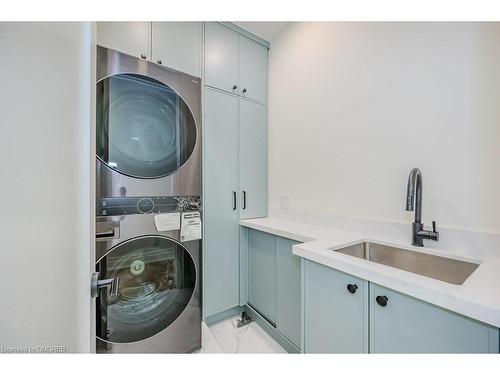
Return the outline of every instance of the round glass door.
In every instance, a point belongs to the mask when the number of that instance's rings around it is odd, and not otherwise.
[[[155,236],[148,236],[134,239],[117,246],[97,262],[97,268],[101,279],[120,277],[117,296],[111,296],[105,288],[100,290],[96,308],[97,314],[97,337],[108,342],[121,343],[129,343],[139,341],[155,335],[166,328],[179,317],[187,306],[193,294],[196,280],[196,272],[194,263],[190,255],[182,245],[165,237]]]
[[[196,126],[190,110],[181,97],[168,86],[157,80],[137,74],[120,74],[107,77],[97,83],[96,153],[99,159],[109,167],[123,174],[138,178],[159,178],[171,174],[180,168],[188,160],[194,149],[196,142]]]

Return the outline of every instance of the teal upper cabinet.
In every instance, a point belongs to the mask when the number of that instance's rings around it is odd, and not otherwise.
[[[308,353],[368,353],[368,282],[358,278],[308,260],[303,260],[304,264],[303,282],[304,332],[304,343],[303,352]]]
[[[204,280],[203,313],[206,317],[239,305],[239,250],[237,198],[237,148],[238,98],[234,95],[224,93],[206,87],[205,92],[204,127],[204,223],[203,276]]]
[[[218,23],[210,22],[205,24],[205,84],[226,91],[236,93],[241,96],[263,103],[267,101],[268,48]]]
[[[201,77],[202,27],[202,22],[152,22],[152,61],[197,77]]]
[[[375,284],[370,284],[370,348],[372,353],[486,353],[490,352],[499,353],[499,330],[495,328],[449,311],[428,303]]]
[[[276,237],[270,234],[253,230],[249,230],[248,237],[248,260],[249,264],[248,268],[249,276],[249,303],[257,310],[269,320],[274,323],[276,322]]]
[[[226,27],[214,22],[207,22],[205,25],[205,84],[225,91],[237,93],[238,83],[238,71],[239,61],[238,57],[239,49],[239,35]]]
[[[153,62],[201,78],[203,24],[199,22],[97,22],[97,44],[127,54],[149,60]]]
[[[277,297],[277,320],[276,322],[278,330],[284,335],[296,346],[300,348],[301,344],[300,339],[301,313],[301,258],[292,253],[292,246],[298,242],[281,237],[277,237]]]
[[[262,217],[267,216],[268,189],[267,182],[268,155],[267,142],[267,113],[266,106],[264,105],[240,98],[239,103],[239,180],[241,204],[240,209],[240,219]]]
[[[239,88],[238,88],[240,95],[257,101],[263,103],[267,101],[268,52],[267,48],[245,37],[240,36],[239,79]]]
[[[151,54],[150,47],[150,22],[97,22],[97,44],[104,47],[119,51],[132,56],[141,57],[145,59],[149,59]]]

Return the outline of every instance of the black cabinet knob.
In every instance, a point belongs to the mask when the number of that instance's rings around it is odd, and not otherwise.
[[[146,59],[146,55],[145,54],[141,54],[141,57],[142,59]]]
[[[158,58],[157,63],[161,65],[162,64],[162,60],[160,58],[159,60]]]
[[[247,89],[245,88],[241,91],[244,93],[248,92],[247,91]]]
[[[235,85],[231,88],[234,90],[236,90],[237,89],[237,85]]]
[[[380,306],[384,307],[386,306],[388,301],[388,297],[384,296],[378,296],[376,297],[376,301]]]
[[[359,287],[355,284],[348,284],[347,286],[347,290],[352,294],[356,293],[356,291],[358,288]]]

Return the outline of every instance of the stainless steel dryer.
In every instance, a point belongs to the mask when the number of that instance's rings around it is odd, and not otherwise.
[[[201,196],[201,84],[199,78],[156,65],[150,62],[98,46],[97,51],[96,122],[96,197],[173,196]]]
[[[155,215],[159,213],[200,211],[200,197],[148,197],[146,203],[140,203],[144,198],[128,197],[97,199],[98,207],[107,206],[106,215],[97,217],[96,267],[101,279],[120,279],[113,295],[107,288],[100,289],[96,302],[96,352],[101,353],[188,353],[201,348],[200,260],[201,240],[181,242],[180,230],[157,231],[155,224]],[[138,207],[154,202],[149,214],[142,214]]]

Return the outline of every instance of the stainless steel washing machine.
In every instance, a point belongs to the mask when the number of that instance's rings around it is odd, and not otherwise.
[[[181,242],[180,230],[158,231],[155,222],[155,216],[164,213],[200,212],[200,197],[177,197],[153,196],[149,197],[101,198],[96,199],[98,208],[106,207],[106,213],[97,217],[96,228],[96,271],[100,273],[100,279],[119,280],[113,294],[106,288],[100,289],[96,301],[96,352],[101,353],[189,353],[201,348],[201,310],[200,291],[201,277],[200,272],[201,240],[196,240]],[[141,205],[148,205],[149,213],[143,215],[144,208],[140,209]]]
[[[201,79],[150,62],[98,46],[97,51],[96,120],[96,198],[148,196],[201,196]]]

